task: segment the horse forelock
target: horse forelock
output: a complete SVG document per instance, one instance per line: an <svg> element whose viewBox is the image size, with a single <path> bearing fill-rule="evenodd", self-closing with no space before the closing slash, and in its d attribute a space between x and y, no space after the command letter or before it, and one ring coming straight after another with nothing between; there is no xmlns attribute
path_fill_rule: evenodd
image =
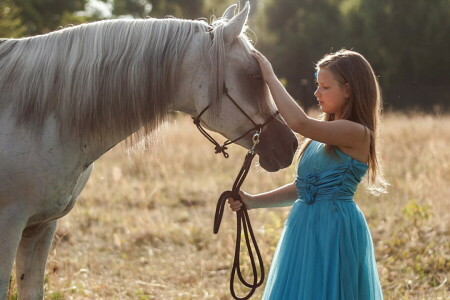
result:
<svg viewBox="0 0 450 300"><path fill-rule="evenodd" d="M28 125L38 135L46 119L53 113L60 124L62 133L83 139L92 138L100 138L114 128L119 134L132 132L142 126L147 133L160 124L173 100L181 62L190 42L197 31L206 31L209 25L203 21L172 19L147 19L145 20L117 20L103 21L67 28L45 35L4 42L0 42L0 106L12 105L18 122ZM7 43L14 43L14 49L9 48Z"/></svg>
<svg viewBox="0 0 450 300"><path fill-rule="evenodd" d="M209 53L210 68L211 76L210 75L211 81L209 89L210 101L211 108L210 113L216 115L219 113L221 104L221 98L224 92L225 76L227 57L223 30L228 20L224 19L218 19L211 24L213 29L212 34L213 38ZM242 33L237 37L233 43L235 47L238 47L242 55L249 64L251 69L260 70L259 65L255 58L252 56L251 51L253 47L252 42L247 34L248 27L245 27ZM268 91L263 87L260 95L264 95L259 100L257 104L259 113L268 114L273 110L273 102Z"/></svg>

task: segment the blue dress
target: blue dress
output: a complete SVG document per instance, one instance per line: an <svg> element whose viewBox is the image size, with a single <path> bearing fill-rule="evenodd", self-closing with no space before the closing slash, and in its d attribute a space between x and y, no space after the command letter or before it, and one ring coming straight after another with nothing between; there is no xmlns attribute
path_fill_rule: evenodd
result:
<svg viewBox="0 0 450 300"><path fill-rule="evenodd" d="M353 199L357 186L368 169L367 165L352 158L338 149L331 151L325 149L325 145L313 140L305 150L299 163L296 185L298 198L294 203L287 220L273 259L262 299L271 300L378 300L383 298L376 265L372 240L364 215Z"/></svg>

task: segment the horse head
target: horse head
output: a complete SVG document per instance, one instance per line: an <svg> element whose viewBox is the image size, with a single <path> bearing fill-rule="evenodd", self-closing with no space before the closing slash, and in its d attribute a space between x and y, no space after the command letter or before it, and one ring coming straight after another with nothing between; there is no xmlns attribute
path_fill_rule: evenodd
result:
<svg viewBox="0 0 450 300"><path fill-rule="evenodd" d="M249 40L243 33L250 9L248 1L243 10L234 16L235 5L228 8L220 19L213 22L209 31L200 33L202 36L201 51L194 47L186 53L187 60L191 62L182 66L181 70L189 80L191 94L195 108L187 110L192 116L198 116L203 126L224 136L230 140L248 149L253 146L252 137L256 130L258 125L263 125L260 140L255 149L258 155L261 167L268 171L273 172L290 165L298 145L297 139L285 122L277 113L276 108L271 99L269 91L263 80L259 66L255 58L251 56L252 45Z"/></svg>

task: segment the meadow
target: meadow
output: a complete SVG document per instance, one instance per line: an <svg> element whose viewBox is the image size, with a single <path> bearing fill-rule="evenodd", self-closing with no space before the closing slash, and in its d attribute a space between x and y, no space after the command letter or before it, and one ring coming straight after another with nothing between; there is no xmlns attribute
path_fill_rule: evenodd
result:
<svg viewBox="0 0 450 300"><path fill-rule="evenodd" d="M222 191L230 189L247 151L237 146L230 146L230 159L214 154L213 147L196 129L187 116L173 115L149 140L147 151L120 145L114 148L97 161L90 179L71 213L60 220L47 266L45 282L46 299L230 299L228 283L234 250L235 215L227 208L218 236L212 233L214 212L217 199ZM362 183L354 198L367 218L374 242L378 267L385 299L450 299L450 152L450 115L427 115L419 113L404 114L388 112L383 119L381 147L386 177L390 184L388 193L377 197L369 194ZM289 208L253 210L249 212L266 267L267 272ZM242 189L251 193L266 191L294 180L297 158L292 166L276 173L266 173L255 162ZM10 299L16 299L15 282L12 278ZM259 299L262 293L261 287L253 299Z"/></svg>

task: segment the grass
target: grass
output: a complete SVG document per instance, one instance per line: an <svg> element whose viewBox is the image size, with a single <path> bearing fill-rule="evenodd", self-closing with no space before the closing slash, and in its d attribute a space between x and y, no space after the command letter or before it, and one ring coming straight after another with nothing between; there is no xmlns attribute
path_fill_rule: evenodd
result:
<svg viewBox="0 0 450 300"><path fill-rule="evenodd" d="M227 210L218 236L212 233L214 211L217 199L221 192L230 188L245 155L245 150L235 146L231 148L229 159L214 155L213 147L196 130L188 117L178 116L162 127L151 150L127 155L124 146L116 147L103 156L96 164L91 178L72 212L60 220L46 270L45 299L230 299L228 283L234 247L235 217ZM390 185L388 194L377 197L368 194L362 186L354 197L367 218L374 241L377 261L385 299L450 299L450 220L449 216L450 190L450 115L438 116L388 113L383 120L382 133L383 164ZM277 208L249 212L266 266L267 271L289 208ZM294 180L295 164L273 175L254 165L242 188L254 193L268 190ZM11 299L15 299L15 284L12 280ZM260 298L263 289L259 289L254 299Z"/></svg>

